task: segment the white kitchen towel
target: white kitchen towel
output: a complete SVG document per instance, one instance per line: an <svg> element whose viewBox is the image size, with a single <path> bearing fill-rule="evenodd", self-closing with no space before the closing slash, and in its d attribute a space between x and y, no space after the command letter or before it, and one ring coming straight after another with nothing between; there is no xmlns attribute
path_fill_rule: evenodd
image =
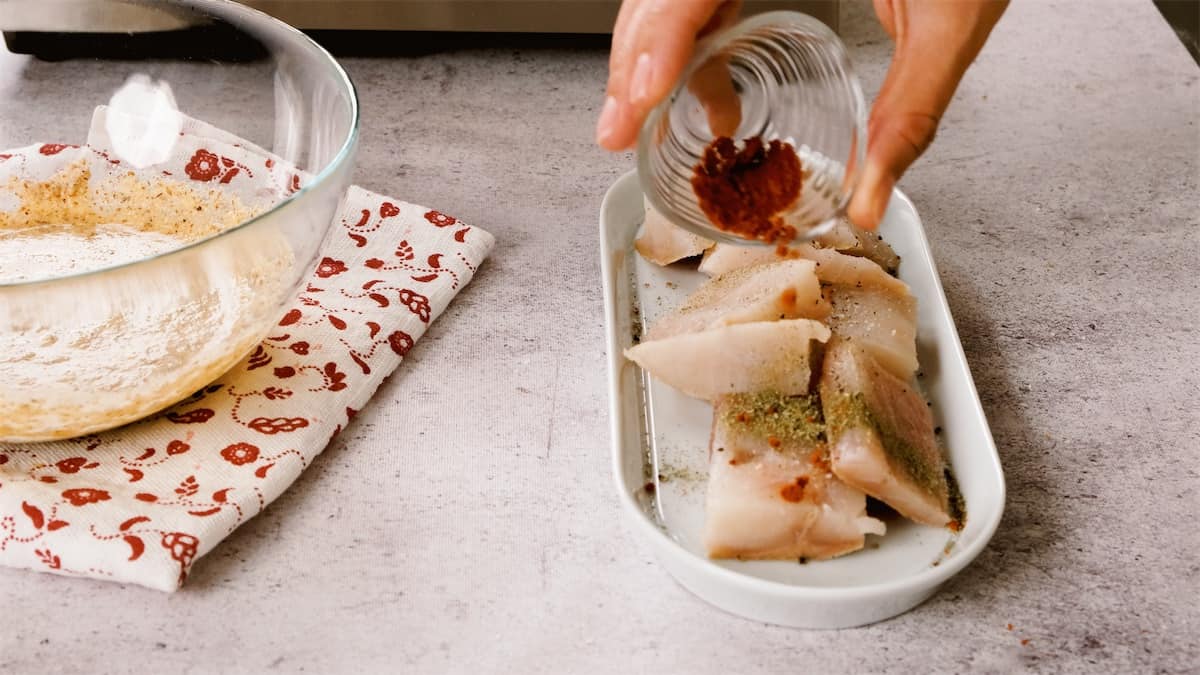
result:
<svg viewBox="0 0 1200 675"><path fill-rule="evenodd" d="M267 339L222 378L167 411L120 429L67 441L38 444L0 444L0 564L45 572L127 582L167 591L178 589L196 560L281 494L369 399L430 324L469 281L494 244L492 235L444 213L351 187L335 220L316 267ZM249 187L252 173L289 192L300 181L286 164L197 121L189 120L169 161L179 165L152 168L213 186ZM94 124L92 137L82 149L125 171ZM34 145L21 151L43 159L75 146Z"/></svg>

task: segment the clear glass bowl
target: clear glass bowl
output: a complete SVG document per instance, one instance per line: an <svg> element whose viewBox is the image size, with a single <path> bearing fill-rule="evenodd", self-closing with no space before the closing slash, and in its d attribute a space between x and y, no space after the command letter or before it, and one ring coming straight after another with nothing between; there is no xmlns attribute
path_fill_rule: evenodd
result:
<svg viewBox="0 0 1200 675"><path fill-rule="evenodd" d="M307 36L264 14L225 0L95 0L67 3L0 0L0 24L9 48L0 50L0 441L19 442L71 437L108 429L145 417L189 396L244 359L276 325L287 302L310 271L349 180L357 142L358 103L351 81L335 60Z"/></svg>
<svg viewBox="0 0 1200 675"><path fill-rule="evenodd" d="M829 231L843 214L857 184L866 146L866 108L861 88L842 41L824 23L799 12L780 11L758 14L704 40L671 95L650 113L641 131L638 146L638 169L643 191L652 206L675 224L708 239L741 244L752 243L714 226L699 205L690 180L708 145L719 135L739 141L758 136L765 142L778 139L790 144L800 157L804 179L800 198L781 217L797 231L797 240L811 239Z"/></svg>

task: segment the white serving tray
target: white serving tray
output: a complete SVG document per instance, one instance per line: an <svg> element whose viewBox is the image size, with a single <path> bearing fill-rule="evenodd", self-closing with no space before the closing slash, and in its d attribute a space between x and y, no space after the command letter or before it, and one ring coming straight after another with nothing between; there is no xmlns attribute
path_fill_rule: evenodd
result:
<svg viewBox="0 0 1200 675"><path fill-rule="evenodd" d="M631 246L644 217L643 197L634 171L614 183L601 205L600 232L609 368L611 432L616 487L634 529L647 540L667 570L687 589L722 609L755 620L802 628L845 628L892 618L920 604L980 553L1000 523L1006 490L1000 462L914 205L896 190L879 231L903 259L899 273L918 299L918 353L923 384L965 501L967 518L959 534L894 518L887 521L888 533L880 538L870 534L864 550L839 558L821 562L709 560L701 543L711 407L651 380L622 354L644 328L677 305L706 278L690 263L661 268L642 259Z"/></svg>

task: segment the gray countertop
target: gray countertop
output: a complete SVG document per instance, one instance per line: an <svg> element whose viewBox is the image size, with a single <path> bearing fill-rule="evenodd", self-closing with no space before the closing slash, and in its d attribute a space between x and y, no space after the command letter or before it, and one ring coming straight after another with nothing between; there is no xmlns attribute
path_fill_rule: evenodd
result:
<svg viewBox="0 0 1200 675"><path fill-rule="evenodd" d="M906 615L865 629L811 633L757 624L716 611L675 584L624 525L610 474L596 216L604 191L633 161L594 148L592 130L607 68L602 49L476 49L465 36L443 52L417 57L345 60L363 98L363 145L356 180L368 188L438 208L492 231L500 241L492 258L355 421L281 498L196 565L188 585L177 594L0 569L0 672L709 672L1044 671L1185 672L1200 664L1200 539L1195 530L1200 501L1200 219L1200 71L1149 2L1017 2L965 80L934 146L901 183L922 214L964 346L1005 467L1009 494L1004 522L986 551L928 602ZM871 95L881 83L891 45L870 16L869 2L846 5L843 30Z"/></svg>

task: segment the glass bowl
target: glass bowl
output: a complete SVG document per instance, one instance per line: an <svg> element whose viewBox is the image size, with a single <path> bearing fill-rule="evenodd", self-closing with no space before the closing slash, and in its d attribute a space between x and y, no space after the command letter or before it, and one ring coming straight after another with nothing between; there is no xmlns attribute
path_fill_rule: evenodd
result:
<svg viewBox="0 0 1200 675"><path fill-rule="evenodd" d="M704 213L693 190L692 177L710 144L720 136L730 137L743 148L746 139L761 137L764 142L779 140L793 148L801 161L803 183L799 198L779 216L784 224L794 227L797 241L809 240L831 230L844 213L858 181L866 146L866 107L860 85L843 43L830 28L811 16L789 10L758 14L704 40L670 96L650 113L640 133L637 151L639 180L649 203L671 222L698 235L717 241L742 244L760 243L717 228Z"/></svg>
<svg viewBox="0 0 1200 675"><path fill-rule="evenodd" d="M65 3L0 0L0 23L8 48L0 50L0 442L27 442L74 437L123 425L164 409L209 384L252 352L277 323L288 301L311 270L349 180L357 142L358 104L352 83L337 62L307 36L264 14L228 0L94 0Z"/></svg>

